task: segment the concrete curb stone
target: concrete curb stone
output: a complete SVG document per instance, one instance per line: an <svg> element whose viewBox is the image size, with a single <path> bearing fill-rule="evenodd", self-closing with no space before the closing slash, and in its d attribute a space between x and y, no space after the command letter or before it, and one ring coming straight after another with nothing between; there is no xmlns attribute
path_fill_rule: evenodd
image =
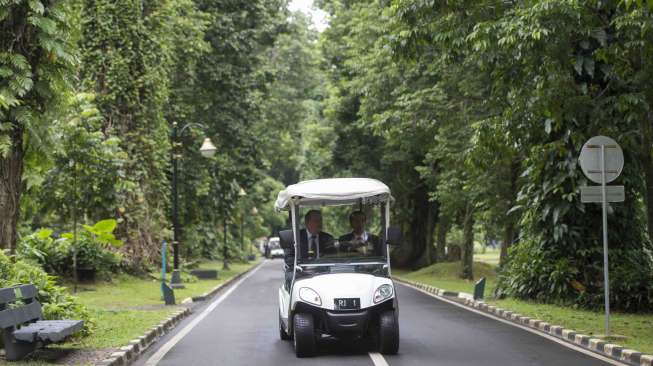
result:
<svg viewBox="0 0 653 366"><path fill-rule="evenodd" d="M444 297L479 311L491 314L507 320L552 336L610 358L633 365L640 366L653 366L653 355L645 354L635 350L630 349L626 349L622 346L608 343L602 339L579 333L574 330L568 329L558 325L553 325L538 319L533 319L514 312L491 305L486 304L481 300L474 300L470 298L470 294L448 291L431 286L427 286L416 282L408 281L393 277L393 280L406 285L423 290L435 296Z"/></svg>

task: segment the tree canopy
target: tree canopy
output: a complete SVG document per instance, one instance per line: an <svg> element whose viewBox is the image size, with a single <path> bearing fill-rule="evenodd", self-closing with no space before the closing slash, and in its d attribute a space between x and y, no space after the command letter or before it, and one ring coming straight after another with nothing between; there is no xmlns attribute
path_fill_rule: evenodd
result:
<svg viewBox="0 0 653 366"><path fill-rule="evenodd" d="M78 0L67 2L12 0L0 3L0 244L13 251L21 232L25 238L41 227L55 228L54 235L70 231L75 219L84 224L115 218L124 264L136 269L158 261L161 242L172 237L172 159L177 159L181 240L185 257L243 255L235 237L244 240L240 225L247 227L247 240L273 234L286 225L286 217L273 212L272 202L280 189L299 180L338 176L364 176L380 179L390 186L394 194L393 219L405 233L407 243L391 253L394 264L415 269L440 261L461 260L461 276L472 280L474 244L493 241L501 242L500 294L597 308L602 302L602 253L599 206L580 203L580 187L590 184L580 171L577 158L583 142L600 133L615 138L625 150L625 169L616 183L625 185L627 201L610 205L610 265L613 302L619 310L653 309L653 264L651 255L653 231L653 10L643 1L542 0L538 1L320 0L314 3L329 14L329 27L319 34L305 14L289 12L286 0L168 0L164 1ZM205 137L211 138L219 152L212 158L203 158L198 149Z"/></svg>

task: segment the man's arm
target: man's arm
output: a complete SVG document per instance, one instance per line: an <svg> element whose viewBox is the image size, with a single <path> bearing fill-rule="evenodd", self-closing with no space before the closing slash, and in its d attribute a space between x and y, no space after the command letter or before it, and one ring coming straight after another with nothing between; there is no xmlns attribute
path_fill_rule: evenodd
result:
<svg viewBox="0 0 653 366"><path fill-rule="evenodd" d="M284 249L284 261L288 269L289 268L293 268L294 266L294 262L295 254L294 245L286 249Z"/></svg>
<svg viewBox="0 0 653 366"><path fill-rule="evenodd" d="M287 269L291 269L294 268L295 252L295 247L296 246L292 245L288 248L284 250L284 260ZM300 246L301 244L302 236L302 232L300 230ZM294 243L294 239L293 237L293 241ZM301 253L301 248L300 251Z"/></svg>
<svg viewBox="0 0 653 366"><path fill-rule="evenodd" d="M334 237L331 235L325 232L321 232L319 238L319 242L321 254L332 254L336 253L335 242Z"/></svg>
<svg viewBox="0 0 653 366"><path fill-rule="evenodd" d="M382 256L383 254L383 249L382 242L379 236L372 234L368 234L368 240L372 243L375 253L375 255Z"/></svg>

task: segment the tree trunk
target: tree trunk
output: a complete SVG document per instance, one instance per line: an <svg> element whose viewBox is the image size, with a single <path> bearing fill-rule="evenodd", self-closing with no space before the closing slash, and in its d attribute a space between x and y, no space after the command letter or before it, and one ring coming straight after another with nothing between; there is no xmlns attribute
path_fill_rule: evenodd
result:
<svg viewBox="0 0 653 366"><path fill-rule="evenodd" d="M464 220L463 233L462 258L462 278L473 280L473 258L474 240L473 225L474 227L473 209L472 204L468 202L466 208Z"/></svg>
<svg viewBox="0 0 653 366"><path fill-rule="evenodd" d="M9 249L12 255L15 251L17 237L16 229L20 208L20 199L22 184L23 158L22 143L22 130L19 129L14 131L12 138L13 148L9 155L5 158L0 158L0 248Z"/></svg>
<svg viewBox="0 0 653 366"><path fill-rule="evenodd" d="M508 250L512 243L514 239L515 235L515 226L512 220L508 220L504 227L504 233L503 240L501 244L500 253L499 266L503 266L507 259L508 254Z"/></svg>
<svg viewBox="0 0 653 366"><path fill-rule="evenodd" d="M425 226L424 249L422 258L420 261L420 266L428 266L434 263L435 253L435 249L433 245L433 234L435 226L435 213L437 209L436 204L429 202L427 213Z"/></svg>
<svg viewBox="0 0 653 366"><path fill-rule="evenodd" d="M649 120L644 120L642 123L642 149L641 154L642 164L644 171L646 190L646 206L648 229L648 234L650 242L653 243L653 161L651 147L653 144L653 114L649 113Z"/></svg>
<svg viewBox="0 0 653 366"><path fill-rule="evenodd" d="M412 208L412 213L409 224L410 230L407 232L409 247L407 247L408 260L405 264L415 269L425 266L424 258L425 244L427 241L427 228L428 224L427 219L429 207L428 194L424 185L420 183L418 187L415 188L410 197Z"/></svg>
<svg viewBox="0 0 653 366"><path fill-rule="evenodd" d="M515 238L515 230L517 223L517 216L514 212L510 214L506 213L506 221L504 227L504 234L503 241L501 245L499 265L503 266L507 259L509 249ZM517 157L513 157L510 169L510 196L508 205L508 210L512 209L516 202L518 193L518 187L517 183L520 171L520 161Z"/></svg>
<svg viewBox="0 0 653 366"><path fill-rule="evenodd" d="M444 214L440 214L437 225L436 232L436 255L437 261L443 262L447 260L447 257L445 252L446 246L446 237L450 227L449 220Z"/></svg>

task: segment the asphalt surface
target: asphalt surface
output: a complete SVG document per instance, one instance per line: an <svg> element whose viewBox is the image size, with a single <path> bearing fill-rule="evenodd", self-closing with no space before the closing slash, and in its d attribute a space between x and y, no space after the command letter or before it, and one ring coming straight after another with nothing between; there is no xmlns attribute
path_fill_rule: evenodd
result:
<svg viewBox="0 0 653 366"><path fill-rule="evenodd" d="M194 309L194 315L185 320L137 360L136 365L223 365L227 366L252 365L375 365L368 352L376 352L367 341L349 345L338 341L323 341L319 343L317 356L309 359L296 359L291 341L280 341L278 333L278 289L283 277L281 260L272 260L264 263L255 273L244 280L217 305L212 304L229 290L218 294L205 304ZM397 291L400 309L399 320L401 337L399 355L383 356L389 366L423 365L520 365L609 365L604 362L527 331L440 301L416 290L398 284ZM203 313L213 305L213 310ZM191 329L186 326L195 324ZM161 349L168 349L166 354Z"/></svg>

